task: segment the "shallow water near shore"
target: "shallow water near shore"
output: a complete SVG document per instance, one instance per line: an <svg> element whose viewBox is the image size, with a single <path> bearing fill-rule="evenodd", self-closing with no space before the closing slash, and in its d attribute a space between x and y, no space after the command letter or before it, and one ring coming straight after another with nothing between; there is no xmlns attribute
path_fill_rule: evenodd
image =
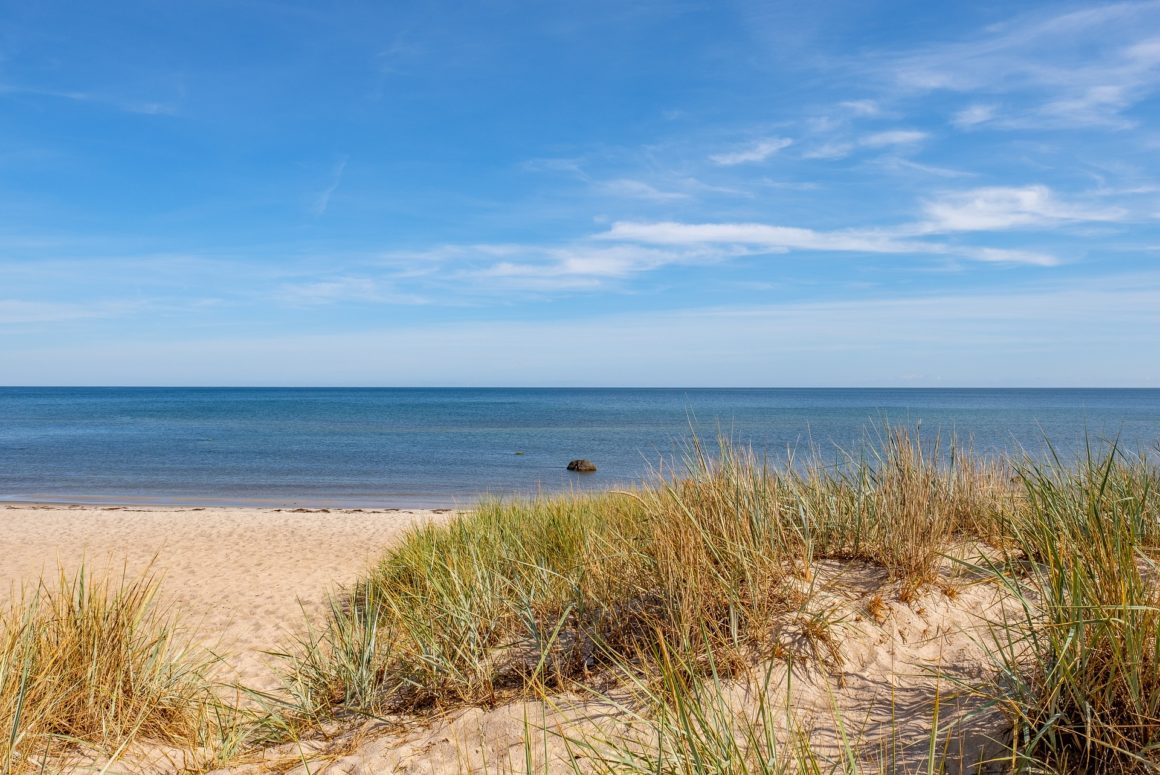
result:
<svg viewBox="0 0 1160 775"><path fill-rule="evenodd" d="M0 388L0 500L53 502L257 505L414 506L468 506L484 494L503 495L624 487L649 477L658 466L680 458L695 433L711 446L719 432L777 462L791 450L836 461L875 442L887 424L920 428L925 439L956 437L981 455L1046 454L1048 441L1067 459L1115 438L1127 450L1156 452L1160 437L1160 389L248 389L222 388ZM584 457L597 463L596 474L576 474L564 470L570 459Z"/></svg>

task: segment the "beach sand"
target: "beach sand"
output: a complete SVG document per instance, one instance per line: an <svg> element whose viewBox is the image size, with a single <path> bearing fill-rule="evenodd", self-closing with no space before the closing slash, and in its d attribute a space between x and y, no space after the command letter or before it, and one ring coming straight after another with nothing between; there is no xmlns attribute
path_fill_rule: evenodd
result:
<svg viewBox="0 0 1160 775"><path fill-rule="evenodd" d="M154 573L161 578L162 601L175 605L190 633L222 656L217 679L265 690L278 686L271 658L262 652L286 647L310 617L320 621L326 594L353 581L413 524L448 518L449 510L343 510L0 505L0 604L43 576L53 579L59 568L71 574L84 563L95 572ZM918 768L926 749L935 700L951 688L928 669L935 666L975 680L988 681L980 627L1003 603L996 587L967 583L950 595L934 588L906 604L893 596L881 570L861 563L819 563L817 601L841 624L838 650L827 669L808 668L794 678L792 700L775 688L774 707L792 707L815 747L836 757L843 725L852 725L871 751L895 750L900 762ZM522 771L527 750L552 762L548 771L568 772L575 753L563 741L563 734L634 735L622 714L600 699L561 695L549 701L453 710L432 718L370 723L258 752L216 774L261 775L272 773L348 775L399 772L445 775L468 772ZM134 746L105 772L138 774L190 772L183 753L146 744ZM962 706L944 694L941 724L979 709L979 701L965 698ZM886 599L881 616L868 615L868 601L882 590ZM70 773L102 768L101 759L84 759ZM740 708L752 703L751 689L737 688ZM973 750L980 742L970 735L956 744ZM784 666L770 687L785 687ZM994 731L994 718L981 725Z"/></svg>
<svg viewBox="0 0 1160 775"><path fill-rule="evenodd" d="M174 605L184 626L223 659L218 678L262 689L273 688L274 676L264 652L286 646L291 636L302 631L307 617L319 617L327 593L352 582L410 525L447 516L448 510L393 510L221 508L126 506L0 505L0 605L42 577L54 582L59 568L71 576L83 564L97 573L127 574L131 577L150 572L159 577L162 603Z"/></svg>

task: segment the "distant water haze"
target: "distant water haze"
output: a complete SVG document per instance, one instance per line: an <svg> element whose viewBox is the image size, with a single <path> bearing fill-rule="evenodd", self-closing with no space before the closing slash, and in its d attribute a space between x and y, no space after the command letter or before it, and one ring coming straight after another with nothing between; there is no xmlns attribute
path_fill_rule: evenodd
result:
<svg viewBox="0 0 1160 775"><path fill-rule="evenodd" d="M790 451L838 462L880 439L887 424L920 429L924 439L955 437L981 455L1046 454L1048 440L1067 457L1114 439L1130 451L1156 451L1160 438L1160 389L460 389L0 388L0 499L11 501L288 505L364 507L469 506L485 494L506 496L633 485L678 461L695 434L712 450L720 433L779 464ZM595 474L575 474L564 469L573 458L588 458L599 467Z"/></svg>

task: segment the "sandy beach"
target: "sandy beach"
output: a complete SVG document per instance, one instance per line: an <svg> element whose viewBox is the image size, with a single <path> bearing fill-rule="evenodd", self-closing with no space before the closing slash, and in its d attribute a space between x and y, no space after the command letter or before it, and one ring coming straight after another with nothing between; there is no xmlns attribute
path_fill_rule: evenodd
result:
<svg viewBox="0 0 1160 775"><path fill-rule="evenodd" d="M412 524L448 518L450 510L342 510L46 505L7 505L0 508L5 528L0 534L0 602L4 603L41 577L53 578L58 568L71 574L83 563L97 573L157 574L164 603L176 606L191 635L222 657L216 679L266 690L278 687L268 651L286 646L308 619L319 620L326 594L352 581ZM906 737L922 741L938 684L921 667L948 660L971 673L980 670L980 653L971 633L996 602L993 589L967 588L952 598L934 589L909 605L890 602L880 622L864 615L866 601L885 583L879 570L861 564L829 563L818 592L841 613L843 636L835 677L809 670L798 677L793 702L814 731L814 743L823 749L835 747L834 705L856 712L861 726L907 732ZM619 728L616 713L599 703L562 695L549 703L517 703L488 710L467 708L416 724L349 731L337 737L272 748L255 761L236 764L222 772L251 775L285 771L343 773L405 772L440 774L485 770L499 762L516 771L521 767L528 717L539 719L535 726L580 723L579 729ZM184 772L181 753L147 745L135 747L113 771L131 773ZM568 760L561 737L537 733L536 748L550 759ZM905 714L894 703L906 696Z"/></svg>
<svg viewBox="0 0 1160 775"><path fill-rule="evenodd" d="M162 603L175 605L186 628L223 658L221 678L268 689L274 679L263 652L285 645L289 636L302 631L306 617L317 616L328 592L353 581L401 533L416 522L446 517L448 510L291 509L49 505L0 505L0 604L4 604L42 577L54 580L59 568L71 576L82 564L99 573L154 574L161 579Z"/></svg>

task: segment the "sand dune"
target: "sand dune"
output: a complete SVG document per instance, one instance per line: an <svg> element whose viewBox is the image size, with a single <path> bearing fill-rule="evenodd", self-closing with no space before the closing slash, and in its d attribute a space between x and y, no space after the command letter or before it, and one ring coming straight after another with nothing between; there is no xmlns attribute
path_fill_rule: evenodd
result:
<svg viewBox="0 0 1160 775"><path fill-rule="evenodd" d="M223 657L218 678L266 690L277 685L267 652L285 646L309 617L319 617L326 593L357 578L409 525L444 518L448 511L397 510L385 511L8 505L0 508L0 604L43 575L73 571L83 563L96 570L138 574L151 570L161 577L163 598L177 606L190 632ZM821 563L816 598L840 621L841 645L823 670L815 666L794 676L792 698L784 697L784 665L771 685L777 707L793 706L795 719L819 751L837 754L838 718L870 746L917 766L925 752L935 696L951 687L929 670L935 667L975 682L988 680L979 627L1003 602L994 586L960 583L951 594L935 588L906 604L891 598L877 610L867 602L888 586L881 570L862 563ZM315 739L271 749L217 773L256 775L277 772L355 775L394 772L438 774L484 771L523 771L526 750L555 763L549 771L568 771L574 759L560 732L619 738L641 734L609 701L566 695L544 702L519 703L491 709L461 709L438 717L394 723L371 722L321 733ZM136 744L107 773L187 773L182 752ZM960 703L943 696L942 724L979 706L969 696ZM752 704L753 684L731 687L741 711ZM969 733L956 743L977 749L979 737ZM994 723L974 721L971 728L995 729ZM523 743L530 729L535 740L528 750Z"/></svg>

